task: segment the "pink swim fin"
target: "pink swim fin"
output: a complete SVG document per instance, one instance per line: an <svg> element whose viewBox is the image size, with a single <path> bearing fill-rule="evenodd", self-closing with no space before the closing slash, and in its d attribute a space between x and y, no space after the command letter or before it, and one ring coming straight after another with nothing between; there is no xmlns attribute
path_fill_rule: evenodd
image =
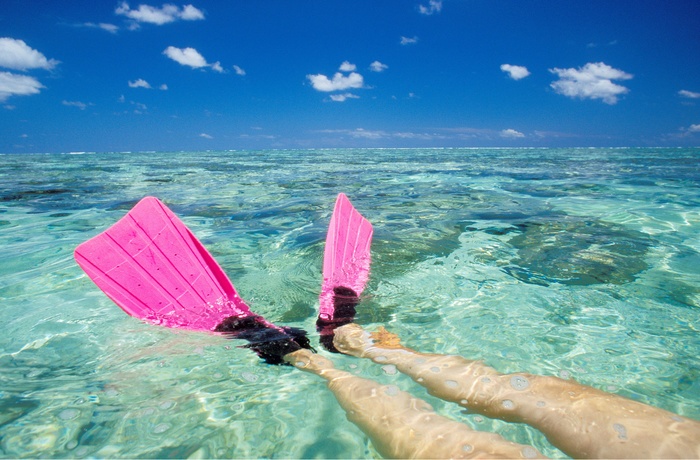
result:
<svg viewBox="0 0 700 460"><path fill-rule="evenodd" d="M233 285L219 265L196 237L175 214L156 198L147 197L142 200L120 220L104 232L78 246L75 251L75 259L92 280L120 307L128 314L154 324L200 331L211 331L224 319L230 317L245 317L253 314L237 293Z"/></svg>
<svg viewBox="0 0 700 460"><path fill-rule="evenodd" d="M317 328L321 334L321 342L331 351L335 351L332 345L332 336L334 328L352 321L359 298L368 280L371 260L370 249L373 232L372 224L354 208L347 196L341 193L337 198L333 214L329 226L324 254L323 277Z"/></svg>
<svg viewBox="0 0 700 460"><path fill-rule="evenodd" d="M120 307L128 314L151 323L168 327L217 332L250 342L245 347L253 350L269 364L283 364L285 355L301 348L311 348L305 331L289 327L278 327L252 312L239 295L222 269L202 244L177 216L156 198L148 197L143 199L125 216L104 232L78 246L75 251L75 259L92 280Z"/></svg>

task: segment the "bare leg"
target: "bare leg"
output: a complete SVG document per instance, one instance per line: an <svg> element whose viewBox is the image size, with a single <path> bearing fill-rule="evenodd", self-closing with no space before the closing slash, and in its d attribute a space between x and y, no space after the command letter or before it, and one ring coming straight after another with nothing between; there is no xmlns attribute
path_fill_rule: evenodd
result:
<svg viewBox="0 0 700 460"><path fill-rule="evenodd" d="M306 349L301 349L285 356L286 360L298 368L320 376L328 381L328 386L347 414L348 419L361 429L371 440L378 452L386 458L542 458L540 453L532 447L509 442L496 434L471 430L468 426L436 414L427 402L416 398L392 385L383 385L334 368L331 361Z"/></svg>
<svg viewBox="0 0 700 460"><path fill-rule="evenodd" d="M336 329L334 344L339 351L353 356L370 358L376 362L394 364L397 369L425 387L429 393L442 399L458 403L474 412L508 421L526 423L542 432L552 444L570 456L578 458L700 458L700 422L568 380L551 377L522 374L503 375L480 362L467 360L461 357L419 353L401 345L397 336L383 329L371 335L354 323Z"/></svg>

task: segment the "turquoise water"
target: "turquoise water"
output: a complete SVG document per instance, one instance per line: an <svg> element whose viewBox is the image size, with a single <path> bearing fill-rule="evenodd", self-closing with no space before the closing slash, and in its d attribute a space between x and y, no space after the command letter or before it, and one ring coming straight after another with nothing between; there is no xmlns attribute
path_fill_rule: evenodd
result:
<svg viewBox="0 0 700 460"><path fill-rule="evenodd" d="M343 191L375 226L372 273L356 321L370 328L384 324L413 348L480 359L504 372L522 371L567 377L700 420L700 149L501 149L394 150L388 149L89 154L0 155L0 306L5 323L0 338L0 457L39 457L374 458L376 454L364 435L347 420L320 378L286 367L267 366L237 342L211 335L160 328L130 318L100 292L75 264L71 254L76 245L110 226L144 195L158 196L176 212L213 253L253 309L275 323L305 328L318 345L314 330L325 234L336 194ZM337 366L409 391L428 400L438 412L482 430L496 431L511 440L531 444L549 456L562 457L536 430L465 413L459 407L438 401L408 379L369 362L332 354Z"/></svg>

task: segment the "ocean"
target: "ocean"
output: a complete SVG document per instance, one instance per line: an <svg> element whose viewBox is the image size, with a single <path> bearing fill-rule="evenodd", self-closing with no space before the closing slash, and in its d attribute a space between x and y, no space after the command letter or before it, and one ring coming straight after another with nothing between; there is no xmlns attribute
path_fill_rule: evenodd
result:
<svg viewBox="0 0 700 460"><path fill-rule="evenodd" d="M355 321L371 330L383 325L414 349L478 359L503 372L527 372L568 378L700 420L700 148L590 149L365 149L103 153L0 155L0 306L4 322L0 338L0 456L43 458L377 458L376 452L361 431L349 422L321 379L288 366L268 366L240 342L215 335L156 327L126 315L93 284L72 259L74 247L112 225L143 196L157 196L179 215L218 260L250 307L274 323L304 328L319 351L330 357L338 368L404 389L428 401L441 415L537 448L548 456L565 457L538 432L525 425L491 420L435 398L408 378L372 362L322 351L315 328L325 235L337 193L344 192L375 227L371 276Z"/></svg>

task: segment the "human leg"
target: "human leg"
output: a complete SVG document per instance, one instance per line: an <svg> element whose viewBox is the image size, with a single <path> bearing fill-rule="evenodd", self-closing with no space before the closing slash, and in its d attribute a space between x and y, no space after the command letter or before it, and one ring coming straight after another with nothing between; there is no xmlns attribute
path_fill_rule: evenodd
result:
<svg viewBox="0 0 700 460"><path fill-rule="evenodd" d="M438 415L428 403L409 394L392 385L383 385L335 368L331 361L306 349L301 349L285 356L286 360L299 369L318 375L326 380L329 388L345 411L349 420L361 429L368 436L379 453L388 458L543 458L534 448L507 441L499 435L493 433L474 431L466 425Z"/></svg>
<svg viewBox="0 0 700 460"><path fill-rule="evenodd" d="M700 457L700 423L663 410L567 380L552 377L523 374L504 375L478 361L467 360L462 357L420 353L403 346L395 335L382 330L371 335L354 323L336 329L334 344L339 351L355 356L369 358L378 363L391 364L426 388L430 394L461 405L474 412L508 421L526 423L542 432L551 443L570 456L580 458L645 457L650 458L673 457Z"/></svg>

